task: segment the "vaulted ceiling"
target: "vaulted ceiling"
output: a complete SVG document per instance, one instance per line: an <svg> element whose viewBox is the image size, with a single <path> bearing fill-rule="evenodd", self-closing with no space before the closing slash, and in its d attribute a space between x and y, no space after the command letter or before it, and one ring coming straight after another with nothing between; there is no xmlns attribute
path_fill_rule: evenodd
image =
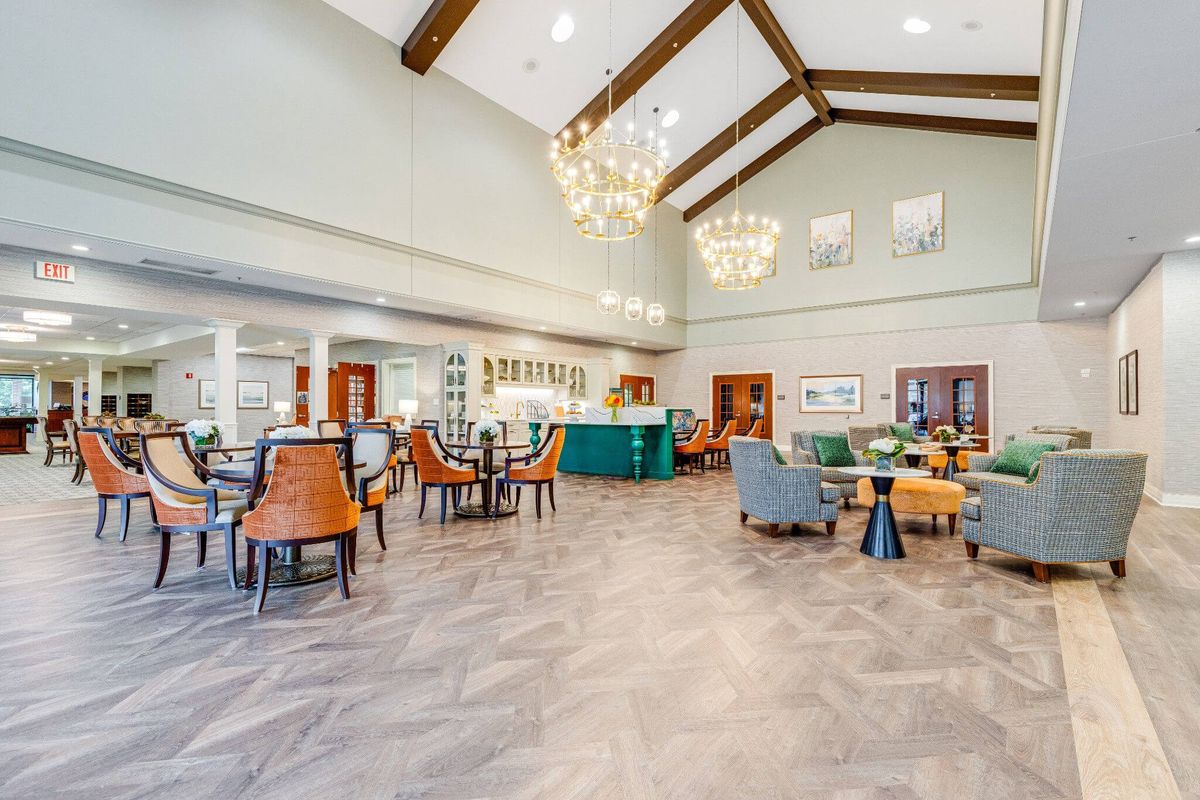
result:
<svg viewBox="0 0 1200 800"><path fill-rule="evenodd" d="M740 0L740 27L733 0L614 0L611 39L616 127L623 129L633 118L643 135L653 126L652 108L678 112L678 123L662 132L673 173L666 178L665 196L690 219L728 192L736 166L732 124L740 115L742 141L737 150L744 179L831 124L864 124L943 130L966 134L1034 138L1043 6L1041 0L916 0L899 6L892 0L806 0ZM404 48L404 64L422 74L433 65L552 135L585 120L593 125L603 119L609 43L608 3L577 0L325 0L343 12ZM553 42L549 31L563 13L575 22L574 36L562 43ZM914 35L901 27L909 16L929 22L930 31ZM740 71L735 68L735 37L740 38Z"/></svg>

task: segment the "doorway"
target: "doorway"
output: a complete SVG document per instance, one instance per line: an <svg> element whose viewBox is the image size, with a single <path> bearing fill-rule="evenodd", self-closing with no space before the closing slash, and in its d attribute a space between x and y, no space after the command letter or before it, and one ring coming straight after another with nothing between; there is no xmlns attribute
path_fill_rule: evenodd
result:
<svg viewBox="0 0 1200 800"><path fill-rule="evenodd" d="M374 364L339 362L336 368L329 368L327 380L327 419L346 419L350 422L361 422L375 415L375 401L376 385ZM306 402L299 402L300 397L307 399L310 388L310 368L304 365L296 366L296 425L314 424L320 420L310 419L310 405Z"/></svg>
<svg viewBox="0 0 1200 800"><path fill-rule="evenodd" d="M651 405L656 402L655 389L655 377L651 376L631 374L620 374L618 383L624 397L632 403Z"/></svg>
<svg viewBox="0 0 1200 800"><path fill-rule="evenodd" d="M965 426L973 426L975 435L990 436L991 429L990 404L991 363L938 365L895 368L896 421L910 421L916 434L929 436L939 425L952 425L961 432Z"/></svg>
<svg viewBox="0 0 1200 800"><path fill-rule="evenodd" d="M760 438L771 440L773 436L773 372L724 374L712 375L711 399L712 409L710 429L718 433L729 419L735 419L735 430L740 434L748 431L754 418L762 417L764 423Z"/></svg>

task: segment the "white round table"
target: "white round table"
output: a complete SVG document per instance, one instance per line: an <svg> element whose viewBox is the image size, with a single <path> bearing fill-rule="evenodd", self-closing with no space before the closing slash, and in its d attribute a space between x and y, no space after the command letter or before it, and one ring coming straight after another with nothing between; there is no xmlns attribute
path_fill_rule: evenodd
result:
<svg viewBox="0 0 1200 800"><path fill-rule="evenodd" d="M923 478L930 477L932 473L927 470L904 468L897 468L891 471L881 471L871 467L840 467L839 471L852 475L870 478L876 497L860 549L863 554L882 559L897 559L904 558L906 554L902 542L896 529L895 517L890 504L889 495L896 478Z"/></svg>

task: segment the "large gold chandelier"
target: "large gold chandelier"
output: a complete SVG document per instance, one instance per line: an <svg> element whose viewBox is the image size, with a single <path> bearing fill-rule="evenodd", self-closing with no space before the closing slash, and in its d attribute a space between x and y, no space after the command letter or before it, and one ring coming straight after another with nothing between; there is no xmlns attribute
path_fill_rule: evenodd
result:
<svg viewBox="0 0 1200 800"><path fill-rule="evenodd" d="M735 84L735 200L733 214L727 219L718 218L712 226L706 223L696 233L697 246L714 287L721 290L743 290L760 286L763 278L775 276L777 245L780 237L778 224L764 217L756 221L755 215L745 216L740 209L740 4L736 4Z"/></svg>
<svg viewBox="0 0 1200 800"><path fill-rule="evenodd" d="M657 187L667 172L665 145L654 136L643 146L636 141L636 95L634 99L634 122L630 123L623 139L614 135L612 120L612 0L609 4L609 51L607 119L591 133L583 126L573 147L569 131L564 131L561 140L555 139L551 153L552 171L560 185L563 199L570 210L577 230L583 236L594 239L621 240L638 236L644 229L644 217L657 200Z"/></svg>

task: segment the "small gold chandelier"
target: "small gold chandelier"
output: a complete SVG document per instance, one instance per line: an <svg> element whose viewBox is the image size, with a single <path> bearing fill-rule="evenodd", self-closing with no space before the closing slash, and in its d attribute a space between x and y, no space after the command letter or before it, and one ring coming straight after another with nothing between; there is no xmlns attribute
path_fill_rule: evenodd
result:
<svg viewBox="0 0 1200 800"><path fill-rule="evenodd" d="M645 213L656 203L658 185L668 171L662 144L653 135L644 147L636 141L636 94L634 98L634 122L630 123L624 141L615 137L612 124L612 0L609 4L609 53L607 118L601 126L590 132L583 125L576 143L572 147L569 131L564 131L561 140L555 138L551 153L552 171L560 185L564 201L571 212L578 233L588 238L610 240L621 240L635 237L643 231Z"/></svg>
<svg viewBox="0 0 1200 800"><path fill-rule="evenodd" d="M707 222L696 233L697 246L714 287L720 290L742 290L759 287L763 278L775 276L777 245L780 237L778 224L764 217L758 222L753 215L745 216L740 207L740 5L736 4L735 88L735 199L733 215L725 220L718 218L712 227Z"/></svg>

